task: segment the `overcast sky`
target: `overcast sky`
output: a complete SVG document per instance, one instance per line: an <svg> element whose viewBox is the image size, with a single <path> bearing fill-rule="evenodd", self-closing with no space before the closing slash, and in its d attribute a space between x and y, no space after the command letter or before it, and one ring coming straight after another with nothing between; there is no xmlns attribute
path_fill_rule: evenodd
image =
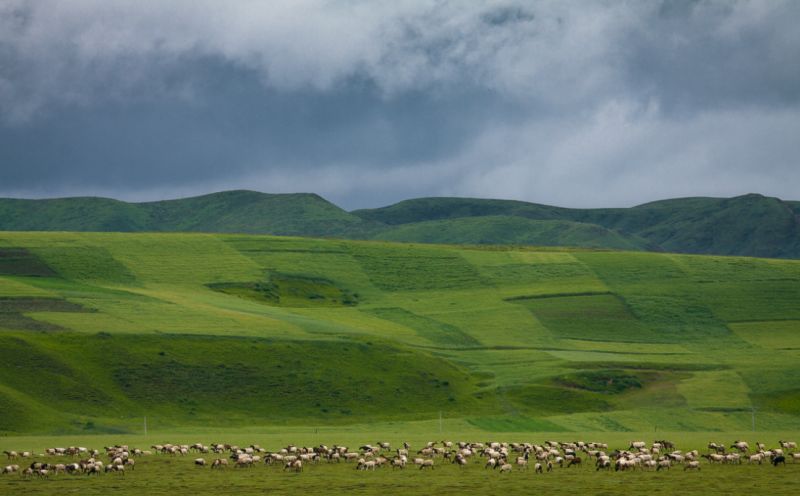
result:
<svg viewBox="0 0 800 496"><path fill-rule="evenodd" d="M22 197L93 195L135 200L170 198L237 188L274 192L315 192L348 209L377 206L419 196L463 196L507 198L576 207L629 206L657 199L685 196L729 196L753 192L800 201L800 1L736 1L343 1L220 1L0 0L0 195Z"/></svg>

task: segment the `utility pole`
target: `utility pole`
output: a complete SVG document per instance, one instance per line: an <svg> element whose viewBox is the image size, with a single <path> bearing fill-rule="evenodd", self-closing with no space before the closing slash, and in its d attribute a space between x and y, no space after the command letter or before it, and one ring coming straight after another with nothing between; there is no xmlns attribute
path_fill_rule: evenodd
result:
<svg viewBox="0 0 800 496"><path fill-rule="evenodd" d="M147 436L147 418L148 417L144 416L144 435Z"/></svg>

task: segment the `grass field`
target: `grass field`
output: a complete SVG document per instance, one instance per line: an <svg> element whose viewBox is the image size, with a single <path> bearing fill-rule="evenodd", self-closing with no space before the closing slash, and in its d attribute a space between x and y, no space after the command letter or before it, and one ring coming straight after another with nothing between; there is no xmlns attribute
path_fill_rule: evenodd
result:
<svg viewBox="0 0 800 496"><path fill-rule="evenodd" d="M210 461L216 455L192 455L184 457L155 455L137 458L136 469L121 477L111 473L94 478L62 475L46 480L24 480L15 474L0 476L0 494L171 494L175 492L209 494L253 493L286 494L332 492L354 494L421 493L451 494L476 491L498 493L565 492L612 495L628 492L652 494L729 494L745 491L749 494L795 494L800 465L789 462L784 468L768 465L710 465L703 460L701 472L685 472L679 465L668 471L597 472L591 464L580 468L557 468L551 473L537 474L531 469L504 474L483 468L483 461L476 460L463 469L437 458L434 471L421 471L412 466L402 470L383 468L373 472L356 472L354 463L330 464L326 462L305 466L303 473L284 472L280 466L259 465L250 469L213 470L195 467L192 460L198 456ZM246 446L255 443L273 452L291 443L301 446L316 446L322 443L352 446L386 440L397 446L407 440L413 448L422 446L426 441L443 439L484 441L493 440L542 443L546 440L566 441L582 439L608 443L610 448L626 448L632 440L643 439L649 442L655 437L670 439L682 450L703 449L709 441L729 443L736 439L760 440L773 447L777 440L792 436L791 432L742 433L696 432L622 433L544 432L535 434L514 432L487 432L461 420L444 419L441 433L437 422L390 422L334 427L271 427L231 430L179 429L175 432L144 435L120 435L0 438L0 449L28 449L37 452L49 447L73 444L92 448L123 443L146 448L155 443L227 442ZM41 460L64 462L60 458L37 457Z"/></svg>
<svg viewBox="0 0 800 496"><path fill-rule="evenodd" d="M137 432L145 415L157 429L240 428L253 425L340 427L364 423L421 421L442 415L491 432L559 432L750 431L755 410L757 430L800 430L800 288L800 261L554 248L462 247L225 234L1 233L0 237L0 431L5 434L75 435Z"/></svg>

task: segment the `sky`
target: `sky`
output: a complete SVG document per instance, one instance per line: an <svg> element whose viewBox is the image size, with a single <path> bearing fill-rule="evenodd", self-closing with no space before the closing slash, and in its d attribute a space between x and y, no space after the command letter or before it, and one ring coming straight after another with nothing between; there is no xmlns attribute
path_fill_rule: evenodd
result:
<svg viewBox="0 0 800 496"><path fill-rule="evenodd" d="M428 196L459 196L514 199L571 207L625 207L659 199L690 196L733 196L752 192L800 201L800 2L792 0L667 1L293 0L284 2L195 0L0 0L0 197L102 196L134 201L182 197L231 189L249 189L272 193L314 192L347 209L384 206L404 199Z"/></svg>

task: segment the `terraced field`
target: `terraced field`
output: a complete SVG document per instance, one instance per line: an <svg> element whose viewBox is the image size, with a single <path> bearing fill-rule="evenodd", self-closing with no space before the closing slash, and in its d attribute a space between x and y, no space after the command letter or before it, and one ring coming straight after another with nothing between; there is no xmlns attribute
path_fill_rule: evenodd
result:
<svg viewBox="0 0 800 496"><path fill-rule="evenodd" d="M0 233L0 430L4 434L86 434L139 432L145 415L152 429L243 428L254 426L345 426L359 423L420 421L440 417L486 432L713 431L751 431L754 414L757 430L800 430L800 261L587 250L443 246L222 234Z"/></svg>

